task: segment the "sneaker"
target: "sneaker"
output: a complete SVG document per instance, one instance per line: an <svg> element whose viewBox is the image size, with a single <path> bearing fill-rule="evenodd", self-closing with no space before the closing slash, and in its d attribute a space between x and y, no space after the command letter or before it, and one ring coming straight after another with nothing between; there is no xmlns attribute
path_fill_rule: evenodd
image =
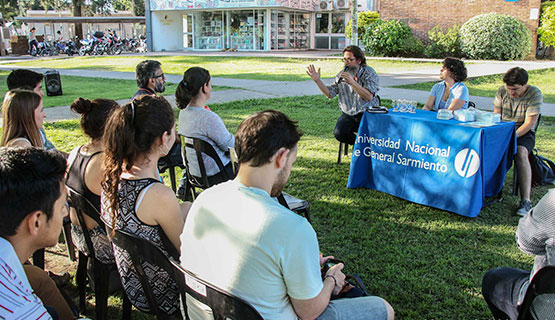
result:
<svg viewBox="0 0 555 320"><path fill-rule="evenodd" d="M531 210L531 202L528 200L522 200L516 214L523 217L524 216Z"/></svg>

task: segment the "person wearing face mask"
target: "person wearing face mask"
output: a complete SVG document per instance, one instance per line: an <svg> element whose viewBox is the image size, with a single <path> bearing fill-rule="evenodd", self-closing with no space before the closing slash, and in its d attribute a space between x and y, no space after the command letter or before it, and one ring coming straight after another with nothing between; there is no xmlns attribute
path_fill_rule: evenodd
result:
<svg viewBox="0 0 555 320"><path fill-rule="evenodd" d="M376 95L379 89L379 77L372 67L366 65L366 59L362 50L358 46L350 45L343 50L345 68L335 77L334 81L330 86L326 86L320 78L320 68L316 69L314 65L309 65L306 72L317 85L324 95L330 99L338 95L339 107L342 113L337 122L334 131L334 135L338 141L354 145L356 137L362 116L365 109L379 105L379 99Z"/></svg>
<svg viewBox="0 0 555 320"><path fill-rule="evenodd" d="M134 99L142 95L154 95L157 93L163 93L165 90L165 82L166 78L161 67L161 63L157 61L153 60L145 60L136 65L136 78L138 89L138 91L134 94L133 99Z"/></svg>

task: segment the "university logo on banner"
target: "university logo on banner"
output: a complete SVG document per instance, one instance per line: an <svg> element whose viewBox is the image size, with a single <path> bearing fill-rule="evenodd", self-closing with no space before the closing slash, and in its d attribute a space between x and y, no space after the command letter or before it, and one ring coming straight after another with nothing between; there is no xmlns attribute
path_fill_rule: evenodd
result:
<svg viewBox="0 0 555 320"><path fill-rule="evenodd" d="M475 150L466 148L459 152L456 156L455 161L455 167L456 171L461 177L466 178L472 177L478 170L480 166L480 160L479 156Z"/></svg>

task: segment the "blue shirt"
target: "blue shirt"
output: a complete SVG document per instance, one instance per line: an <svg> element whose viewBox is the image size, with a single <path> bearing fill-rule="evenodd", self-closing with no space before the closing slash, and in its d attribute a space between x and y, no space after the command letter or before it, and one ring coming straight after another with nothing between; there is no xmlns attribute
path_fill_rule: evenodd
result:
<svg viewBox="0 0 555 320"><path fill-rule="evenodd" d="M461 109L468 109L469 93L468 89L464 83L460 82L456 82L450 90L448 99L445 103L443 108L450 108L449 107L454 99L459 99L465 101L465 103ZM446 86L444 81L435 84L430 92L430 96L433 96L435 99L433 109L435 111L442 108L440 105L441 100L443 96Z"/></svg>

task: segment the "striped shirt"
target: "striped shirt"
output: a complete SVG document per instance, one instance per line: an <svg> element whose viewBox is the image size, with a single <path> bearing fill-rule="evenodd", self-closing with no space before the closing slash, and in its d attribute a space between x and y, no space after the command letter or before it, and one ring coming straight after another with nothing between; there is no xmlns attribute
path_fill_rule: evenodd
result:
<svg viewBox="0 0 555 320"><path fill-rule="evenodd" d="M341 72L336 76L332 85L328 87L330 94L330 99L338 95L339 107L346 114L351 115L355 115L365 111L365 108L376 106L379 104L376 94L379 90L379 77L372 67L366 66L361 66L355 78L360 85L370 91L374 96L371 101L364 100L359 95L351 86L344 81L339 82Z"/></svg>
<svg viewBox="0 0 555 320"><path fill-rule="evenodd" d="M517 245L520 250L528 254L535 255L534 264L530 277L530 281L537 271L546 266L551 265L555 265L555 189L550 189L548 192L528 214L520 219L517 229L516 238ZM520 301L523 299L529 284L527 281L521 288L519 293Z"/></svg>
<svg viewBox="0 0 555 320"><path fill-rule="evenodd" d="M0 236L0 319L38 319L42 320L53 319L47 312L40 299L34 294L26 276L22 265L9 241Z"/></svg>
<svg viewBox="0 0 555 320"><path fill-rule="evenodd" d="M501 109L501 119L507 121L514 121L517 129L525 122L526 117L528 117L540 114L543 101L543 97L541 91L536 87L530 86L521 98L515 98L511 97L505 86L501 86L498 90L494 102L494 107Z"/></svg>

